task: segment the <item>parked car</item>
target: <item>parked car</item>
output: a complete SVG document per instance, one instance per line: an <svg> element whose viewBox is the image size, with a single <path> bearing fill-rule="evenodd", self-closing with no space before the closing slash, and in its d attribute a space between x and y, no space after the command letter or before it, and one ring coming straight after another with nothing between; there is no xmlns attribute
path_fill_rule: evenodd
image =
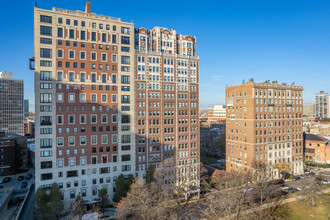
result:
<svg viewBox="0 0 330 220"><path fill-rule="evenodd" d="M279 193L281 196L286 195L289 193L287 191L282 191Z"/></svg>
<svg viewBox="0 0 330 220"><path fill-rule="evenodd" d="M6 183L10 182L11 181L11 177L7 177L5 178L4 178L3 182Z"/></svg>
<svg viewBox="0 0 330 220"><path fill-rule="evenodd" d="M290 193L294 193L298 191L297 189L293 188L289 188L288 191Z"/></svg>
<svg viewBox="0 0 330 220"><path fill-rule="evenodd" d="M283 184L286 182L282 179L281 179L279 180L278 180L274 182L276 185Z"/></svg>
<svg viewBox="0 0 330 220"><path fill-rule="evenodd" d="M25 180L23 183L22 181L21 188L25 188L29 185L28 184Z"/></svg>
<svg viewBox="0 0 330 220"><path fill-rule="evenodd" d="M301 191L303 189L300 187L296 187L297 190Z"/></svg>
<svg viewBox="0 0 330 220"><path fill-rule="evenodd" d="M1 177L0 180L0 184L3 183L3 179Z"/></svg>
<svg viewBox="0 0 330 220"><path fill-rule="evenodd" d="M296 181L301 179L301 177L299 176L296 177L292 180Z"/></svg>
<svg viewBox="0 0 330 220"><path fill-rule="evenodd" d="M32 174L30 173L24 178L27 180L31 179L32 178Z"/></svg>
<svg viewBox="0 0 330 220"><path fill-rule="evenodd" d="M246 188L245 189L244 187L243 192L250 191L252 190L252 187L248 187Z"/></svg>
<svg viewBox="0 0 330 220"><path fill-rule="evenodd" d="M4 188L4 186L0 185L0 188Z"/></svg>
<svg viewBox="0 0 330 220"><path fill-rule="evenodd" d="M323 182L321 183L327 185L330 184L330 179L328 180L321 181Z"/></svg>
<svg viewBox="0 0 330 220"><path fill-rule="evenodd" d="M284 184L280 187L284 190L285 190L289 189L289 186L285 184Z"/></svg>
<svg viewBox="0 0 330 220"><path fill-rule="evenodd" d="M25 177L23 176L19 176L18 179L18 181L20 181L24 180Z"/></svg>

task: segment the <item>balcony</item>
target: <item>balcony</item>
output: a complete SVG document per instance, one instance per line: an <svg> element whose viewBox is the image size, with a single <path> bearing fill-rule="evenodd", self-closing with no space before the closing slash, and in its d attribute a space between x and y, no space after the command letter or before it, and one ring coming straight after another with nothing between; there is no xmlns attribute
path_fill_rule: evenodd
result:
<svg viewBox="0 0 330 220"><path fill-rule="evenodd" d="M33 57L34 58L30 58L29 61L29 69L31 70L35 70L35 58Z"/></svg>

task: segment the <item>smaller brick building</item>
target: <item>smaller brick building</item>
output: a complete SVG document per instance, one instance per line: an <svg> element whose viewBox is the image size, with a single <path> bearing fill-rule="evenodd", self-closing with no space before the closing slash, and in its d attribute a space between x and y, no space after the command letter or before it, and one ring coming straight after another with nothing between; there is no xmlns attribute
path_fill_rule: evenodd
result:
<svg viewBox="0 0 330 220"><path fill-rule="evenodd" d="M327 139L320 136L314 134L304 133L304 156L306 161L312 161L318 163L330 163L330 147L329 142Z"/></svg>
<svg viewBox="0 0 330 220"><path fill-rule="evenodd" d="M28 156L27 139L26 137L14 134L6 134L5 132L1 131L0 132L0 176L14 175L15 174L24 171L28 169L27 162L28 164Z"/></svg>

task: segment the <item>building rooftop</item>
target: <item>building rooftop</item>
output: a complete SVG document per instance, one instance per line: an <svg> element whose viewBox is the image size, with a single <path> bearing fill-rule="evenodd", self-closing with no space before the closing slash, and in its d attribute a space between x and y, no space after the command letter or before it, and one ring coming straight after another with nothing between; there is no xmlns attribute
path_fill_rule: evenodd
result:
<svg viewBox="0 0 330 220"><path fill-rule="evenodd" d="M4 140L13 139L20 138L25 137L17 134L11 133L6 133L2 131L0 131L0 140Z"/></svg>
<svg viewBox="0 0 330 220"><path fill-rule="evenodd" d="M327 139L317 135L313 134L305 133L304 135L304 139L310 141L317 141L326 142L327 140Z"/></svg>

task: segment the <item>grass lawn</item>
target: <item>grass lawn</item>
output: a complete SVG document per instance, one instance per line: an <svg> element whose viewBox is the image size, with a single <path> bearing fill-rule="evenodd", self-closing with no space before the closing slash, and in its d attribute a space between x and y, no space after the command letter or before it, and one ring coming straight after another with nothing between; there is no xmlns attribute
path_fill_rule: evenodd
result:
<svg viewBox="0 0 330 220"><path fill-rule="evenodd" d="M313 219L322 220L326 220L330 219L330 194L326 194L328 195L322 195L321 198L317 199L316 204L315 206L312 206L306 203L298 202L294 202L286 204L280 207L277 214L279 219L298 220L305 220Z"/></svg>
<svg viewBox="0 0 330 220"><path fill-rule="evenodd" d="M200 159L202 163L208 165L218 163L217 161L218 159L212 157L202 156L201 155Z"/></svg>

